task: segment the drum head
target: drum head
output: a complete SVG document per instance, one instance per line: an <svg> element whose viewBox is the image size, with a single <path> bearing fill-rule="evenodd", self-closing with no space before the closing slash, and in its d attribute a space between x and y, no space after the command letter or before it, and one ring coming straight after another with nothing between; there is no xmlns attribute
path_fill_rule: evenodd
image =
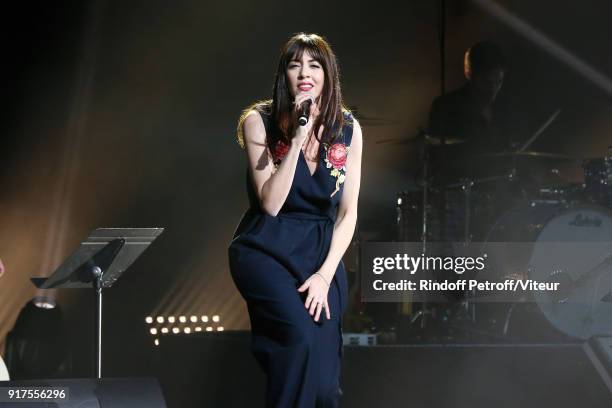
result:
<svg viewBox="0 0 612 408"><path fill-rule="evenodd" d="M478 274L480 278L489 280L502 281L509 279L529 279L529 263L531 255L531 249L538 236L548 221L564 211L563 207L555 205L531 205L526 201L503 214L494 224L486 236L483 247L482 252L489 255L487 269Z"/></svg>
<svg viewBox="0 0 612 408"><path fill-rule="evenodd" d="M612 334L612 213L608 210L598 207L583 207L568 210L550 219L538 234L529 263L529 278L541 282L561 282L558 291L534 291L533 295L541 311L558 330L570 336L583 339L602 334Z"/></svg>

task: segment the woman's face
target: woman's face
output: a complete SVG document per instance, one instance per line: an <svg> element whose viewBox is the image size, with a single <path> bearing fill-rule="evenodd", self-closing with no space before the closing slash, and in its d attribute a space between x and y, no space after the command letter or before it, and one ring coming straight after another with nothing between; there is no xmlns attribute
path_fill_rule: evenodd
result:
<svg viewBox="0 0 612 408"><path fill-rule="evenodd" d="M308 51L304 51L300 59L294 59L290 61L287 67L287 75L289 82L289 89L293 97L301 93L310 93L316 100L321 94L323 89L325 77L323 67L318 61L314 60Z"/></svg>

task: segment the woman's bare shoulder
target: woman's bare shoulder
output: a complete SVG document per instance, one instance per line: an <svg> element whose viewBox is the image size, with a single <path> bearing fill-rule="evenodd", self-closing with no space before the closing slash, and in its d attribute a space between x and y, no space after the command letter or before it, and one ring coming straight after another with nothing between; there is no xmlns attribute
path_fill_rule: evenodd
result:
<svg viewBox="0 0 612 408"><path fill-rule="evenodd" d="M250 142L254 141L260 143L265 141L266 134L266 130L262 113L262 109L266 107L261 103L256 103L243 110L240 116L237 128L237 138L239 143L242 148L246 147L245 142L249 141Z"/></svg>
<svg viewBox="0 0 612 408"><path fill-rule="evenodd" d="M245 142L255 142L260 143L265 141L266 136L266 132L262 116L257 110L253 109L246 113L243 123L243 131Z"/></svg>

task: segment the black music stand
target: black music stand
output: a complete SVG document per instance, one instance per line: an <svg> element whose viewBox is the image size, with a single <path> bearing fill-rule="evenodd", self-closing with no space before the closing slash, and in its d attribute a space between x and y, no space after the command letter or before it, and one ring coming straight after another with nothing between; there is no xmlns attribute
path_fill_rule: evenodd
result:
<svg viewBox="0 0 612 408"><path fill-rule="evenodd" d="M88 238L82 242L78 249L63 262L49 278L30 278L34 285L40 289L64 288L68 289L89 288L95 288L97 296L97 350L96 373L97 378L101 379L102 331L102 290L111 287L121 275L163 231L163 228L98 228L92 232Z"/></svg>

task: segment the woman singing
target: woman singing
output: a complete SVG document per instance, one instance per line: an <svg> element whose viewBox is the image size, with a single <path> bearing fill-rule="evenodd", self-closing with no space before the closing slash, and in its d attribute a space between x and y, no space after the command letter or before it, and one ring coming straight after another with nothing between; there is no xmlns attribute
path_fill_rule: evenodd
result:
<svg viewBox="0 0 612 408"><path fill-rule="evenodd" d="M341 259L351 240L356 224L361 162L362 136L359 124L343 106L336 58L328 43L319 35L302 33L291 37L282 50L275 78L272 100L256 104L245 110L238 125L238 140L246 152L248 166L247 185L250 207L241 220L229 249L230 270L235 283L247 303L252 331L252 351L267 375L266 407L338 407L341 392L339 386L340 365L342 354L341 317L347 306L347 278ZM309 112L309 120L303 127L298 124L299 114Z"/></svg>

